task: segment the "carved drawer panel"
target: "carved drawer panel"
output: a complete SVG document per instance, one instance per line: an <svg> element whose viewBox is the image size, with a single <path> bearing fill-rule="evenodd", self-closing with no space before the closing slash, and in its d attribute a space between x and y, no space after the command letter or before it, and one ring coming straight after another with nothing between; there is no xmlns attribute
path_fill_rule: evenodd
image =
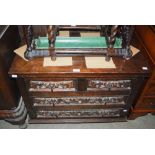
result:
<svg viewBox="0 0 155 155"><path fill-rule="evenodd" d="M33 100L34 106L59 106L76 105L124 105L126 104L127 96L116 96L114 97L69 97L53 98L34 98Z"/></svg>
<svg viewBox="0 0 155 155"><path fill-rule="evenodd" d="M73 80L69 80L67 81L30 81L29 91L51 91L55 92L66 91L75 91L75 88Z"/></svg>
<svg viewBox="0 0 155 155"><path fill-rule="evenodd" d="M131 80L112 80L108 81L100 80L88 80L88 86L87 90L104 90L108 91L113 90L111 91L116 90L130 90L131 88Z"/></svg>
<svg viewBox="0 0 155 155"><path fill-rule="evenodd" d="M37 117L40 118L95 118L112 117L117 117L124 116L124 114L123 109L82 109L78 110L74 110L60 111L37 111Z"/></svg>

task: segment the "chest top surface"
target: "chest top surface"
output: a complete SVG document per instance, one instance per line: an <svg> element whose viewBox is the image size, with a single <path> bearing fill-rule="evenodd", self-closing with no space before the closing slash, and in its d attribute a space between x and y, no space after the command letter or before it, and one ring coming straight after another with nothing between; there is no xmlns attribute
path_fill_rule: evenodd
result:
<svg viewBox="0 0 155 155"><path fill-rule="evenodd" d="M143 55L142 52L140 52L129 60L125 60L121 58L115 57L116 58L112 58L114 63L116 66L116 68L110 69L106 68L102 69L88 69L86 66L84 57L72 57L73 64L72 66L68 66L54 67L53 66L47 67L43 67L43 58L36 58L32 60L28 61L24 61L23 59L18 56L16 56L14 60L10 69L9 74L15 74L23 76L28 76L35 75L37 76L48 75L49 77L59 75L61 76L65 74L66 75L83 75L81 74L93 76L94 75L114 74L133 74L131 75L144 74L149 75L151 69L148 64L147 61ZM74 70L74 69L78 69L81 71L75 73Z"/></svg>

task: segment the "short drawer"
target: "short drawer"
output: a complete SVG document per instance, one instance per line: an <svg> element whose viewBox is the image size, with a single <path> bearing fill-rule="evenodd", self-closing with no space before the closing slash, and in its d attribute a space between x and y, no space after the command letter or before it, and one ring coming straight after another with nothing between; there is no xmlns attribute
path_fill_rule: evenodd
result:
<svg viewBox="0 0 155 155"><path fill-rule="evenodd" d="M43 111L37 111L37 118L101 118L108 117L106 118L111 117L118 117L125 116L126 110L124 113L123 109L81 109L79 110L74 110L58 111L47 111L41 110Z"/></svg>
<svg viewBox="0 0 155 155"><path fill-rule="evenodd" d="M50 98L32 98L33 102L33 105L36 106L69 106L80 105L78 106L83 105L102 105L109 106L107 105L115 106L120 105L118 106L123 106L128 103L127 102L128 96L112 96L108 97L110 96L102 97L97 96L91 97L87 96L83 97L83 96L81 97L78 96L74 97L62 97L58 98L60 97Z"/></svg>
<svg viewBox="0 0 155 155"><path fill-rule="evenodd" d="M127 90L131 90L131 80L107 80L109 81L103 80L99 80L97 79L93 80L89 79L88 82L88 87L87 89L88 91L93 90L99 90L112 91Z"/></svg>
<svg viewBox="0 0 155 155"><path fill-rule="evenodd" d="M69 91L75 91L75 87L74 80L65 80L67 81L63 80L65 81L30 81L29 84L29 91L31 92L36 91L51 92L51 91L54 92Z"/></svg>
<svg viewBox="0 0 155 155"><path fill-rule="evenodd" d="M29 81L29 87L28 87L30 92L68 92L85 91L130 91L131 89L131 80L110 80L92 79L86 79L76 78L78 79L74 79L68 80L69 79L57 81L52 80L50 81L38 80L38 81L33 80Z"/></svg>

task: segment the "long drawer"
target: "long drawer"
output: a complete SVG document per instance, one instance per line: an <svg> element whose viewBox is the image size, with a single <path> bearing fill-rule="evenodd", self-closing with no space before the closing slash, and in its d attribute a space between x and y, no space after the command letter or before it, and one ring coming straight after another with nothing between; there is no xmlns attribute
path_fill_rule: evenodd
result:
<svg viewBox="0 0 155 155"><path fill-rule="evenodd" d="M43 98L35 97L32 98L33 106L72 106L77 105L75 106L88 105L105 105L118 106L116 105L123 106L127 104L127 102L128 96L103 96L105 97L99 96L84 96L76 97L78 96L73 96L71 97L52 97L54 98L47 97Z"/></svg>
<svg viewBox="0 0 155 155"><path fill-rule="evenodd" d="M126 111L125 111L122 109L81 109L79 110L74 110L58 111L44 111L46 110L37 111L37 118L54 118L52 119L57 118L101 118L108 117L106 118L111 117L122 117L126 115Z"/></svg>

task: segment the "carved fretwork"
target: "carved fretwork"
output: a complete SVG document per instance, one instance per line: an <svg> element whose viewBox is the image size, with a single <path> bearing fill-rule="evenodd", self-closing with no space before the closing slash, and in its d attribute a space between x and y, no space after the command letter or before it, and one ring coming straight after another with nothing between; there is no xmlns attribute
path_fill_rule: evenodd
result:
<svg viewBox="0 0 155 155"><path fill-rule="evenodd" d="M89 80L88 83L88 88L87 90L92 89L96 89L111 90L118 90L131 89L131 80L126 80L110 81L94 80Z"/></svg>
<svg viewBox="0 0 155 155"><path fill-rule="evenodd" d="M54 81L56 82L52 81L53 82L49 81L30 81L30 89L28 90L33 91L41 91L45 90L50 91L56 91L54 90L59 91L59 90L62 91L75 91L75 89L73 81Z"/></svg>
<svg viewBox="0 0 155 155"><path fill-rule="evenodd" d="M69 97L53 98L34 98L34 106L55 106L64 105L62 106L67 105L65 106L70 105L125 105L126 101L124 96L120 96L122 97Z"/></svg>
<svg viewBox="0 0 155 155"><path fill-rule="evenodd" d="M58 111L38 111L37 113L37 117L40 118L88 118L86 117L90 118L93 118L98 117L96 118L111 117L120 117L122 114L122 110L124 109L84 109L86 110L82 109L80 110Z"/></svg>

